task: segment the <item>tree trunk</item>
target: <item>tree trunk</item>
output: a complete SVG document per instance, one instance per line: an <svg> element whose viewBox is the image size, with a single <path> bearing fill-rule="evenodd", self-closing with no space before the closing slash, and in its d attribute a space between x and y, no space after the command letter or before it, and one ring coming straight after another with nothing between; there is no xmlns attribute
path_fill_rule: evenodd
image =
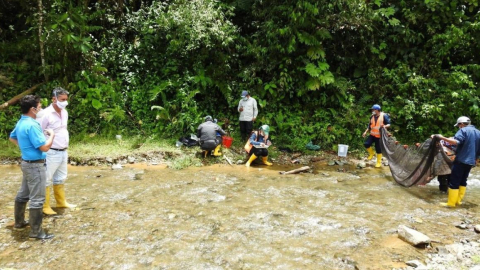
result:
<svg viewBox="0 0 480 270"><path fill-rule="evenodd" d="M42 0L38 0L38 12L39 16L38 21L39 19L38 32L39 40L40 52L42 68L44 76L46 82L48 82L48 76L46 68L45 58L44 47L44 43L42 39L43 21L43 5Z"/></svg>
<svg viewBox="0 0 480 270"><path fill-rule="evenodd" d="M20 99L26 95L30 94L36 91L36 90L39 86L43 84L44 83L40 83L30 88L18 95L17 95L5 103L0 105L0 110L3 110L9 106L12 105L16 104Z"/></svg>

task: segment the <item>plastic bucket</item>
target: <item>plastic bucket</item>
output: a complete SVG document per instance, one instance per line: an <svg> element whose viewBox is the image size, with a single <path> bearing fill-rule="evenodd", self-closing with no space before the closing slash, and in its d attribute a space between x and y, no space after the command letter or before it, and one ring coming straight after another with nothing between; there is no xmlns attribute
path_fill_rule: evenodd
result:
<svg viewBox="0 0 480 270"><path fill-rule="evenodd" d="M233 141L233 138L232 137L224 136L222 137L223 141L222 142L223 146L227 147L225 148L230 148L231 145Z"/></svg>
<svg viewBox="0 0 480 270"><path fill-rule="evenodd" d="M342 157L346 157L347 156L348 148L350 146L342 144L338 144L338 156Z"/></svg>

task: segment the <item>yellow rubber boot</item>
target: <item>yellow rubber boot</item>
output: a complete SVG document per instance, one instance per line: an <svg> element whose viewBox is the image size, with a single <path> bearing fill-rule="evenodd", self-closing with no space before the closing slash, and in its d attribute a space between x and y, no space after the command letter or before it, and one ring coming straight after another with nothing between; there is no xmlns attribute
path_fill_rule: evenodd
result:
<svg viewBox="0 0 480 270"><path fill-rule="evenodd" d="M216 156L221 156L222 154L223 153L219 152L221 147L220 143L219 146L218 144L214 151L213 155Z"/></svg>
<svg viewBox="0 0 480 270"><path fill-rule="evenodd" d="M268 162L268 156L264 156L266 157L262 157L262 161L264 165L270 166L274 165L272 163Z"/></svg>
<svg viewBox="0 0 480 270"><path fill-rule="evenodd" d="M55 198L56 200L56 207L59 208L75 208L76 206L77 205L69 204L67 201L66 203L65 194L64 184L59 184L61 185L53 185Z"/></svg>
<svg viewBox="0 0 480 270"><path fill-rule="evenodd" d="M462 204L462 201L465 195L466 191L466 186L459 186L458 198L456 204L456 206L458 206Z"/></svg>
<svg viewBox="0 0 480 270"><path fill-rule="evenodd" d="M375 151L371 148L373 147L370 147L366 149L369 154L369 157L368 155L367 160L370 160L374 157L375 153Z"/></svg>
<svg viewBox="0 0 480 270"><path fill-rule="evenodd" d="M45 201L43 205L43 213L47 215L55 215L58 213L51 208L50 203L50 197L51 189L50 187L46 187Z"/></svg>
<svg viewBox="0 0 480 270"><path fill-rule="evenodd" d="M251 163L258 157L254 154L253 153L245 165L246 167L250 167Z"/></svg>
<svg viewBox="0 0 480 270"><path fill-rule="evenodd" d="M376 168L380 168L382 164L381 163L382 158L382 154L377 154L377 161L375 166Z"/></svg>
<svg viewBox="0 0 480 270"><path fill-rule="evenodd" d="M459 194L459 189L453 189L449 188L448 191L448 202L446 203L441 203L442 206L449 207L456 207L456 204L458 200Z"/></svg>

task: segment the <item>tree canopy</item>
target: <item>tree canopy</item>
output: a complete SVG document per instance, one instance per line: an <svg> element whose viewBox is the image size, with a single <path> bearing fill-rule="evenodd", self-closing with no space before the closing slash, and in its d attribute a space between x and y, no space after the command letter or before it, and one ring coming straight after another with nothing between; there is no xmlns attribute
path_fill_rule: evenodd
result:
<svg viewBox="0 0 480 270"><path fill-rule="evenodd" d="M365 130L372 105L377 103L391 116L393 133L406 141L422 141L432 133L453 134L456 118L462 115L470 116L474 125L479 120L480 38L480 8L477 0L371 0L284 1L276 0L167 0L163 1L123 0L20 0L16 1L0 1L0 103L37 84L44 83L37 94L49 99L52 87L62 86L71 92L70 129L75 133L117 134L124 133L173 137L194 131L205 115L213 115L224 123L228 118L234 132L238 117L237 107L241 90L248 90L258 102L260 112L256 125L269 124L276 141L300 148L311 140L325 148L344 142L356 147L362 144L361 134ZM0 111L1 131L6 135L12 130L20 112L15 107Z"/></svg>

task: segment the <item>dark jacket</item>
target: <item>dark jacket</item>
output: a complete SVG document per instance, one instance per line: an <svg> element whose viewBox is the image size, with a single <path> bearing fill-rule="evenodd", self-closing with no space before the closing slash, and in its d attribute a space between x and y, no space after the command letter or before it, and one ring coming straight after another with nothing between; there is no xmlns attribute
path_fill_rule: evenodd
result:
<svg viewBox="0 0 480 270"><path fill-rule="evenodd" d="M202 148L211 148L217 146L219 142L217 138L217 132L222 135L226 135L226 133L220 126L215 123L211 121L207 121L199 125L198 129L197 130L197 136L200 140L200 144Z"/></svg>

